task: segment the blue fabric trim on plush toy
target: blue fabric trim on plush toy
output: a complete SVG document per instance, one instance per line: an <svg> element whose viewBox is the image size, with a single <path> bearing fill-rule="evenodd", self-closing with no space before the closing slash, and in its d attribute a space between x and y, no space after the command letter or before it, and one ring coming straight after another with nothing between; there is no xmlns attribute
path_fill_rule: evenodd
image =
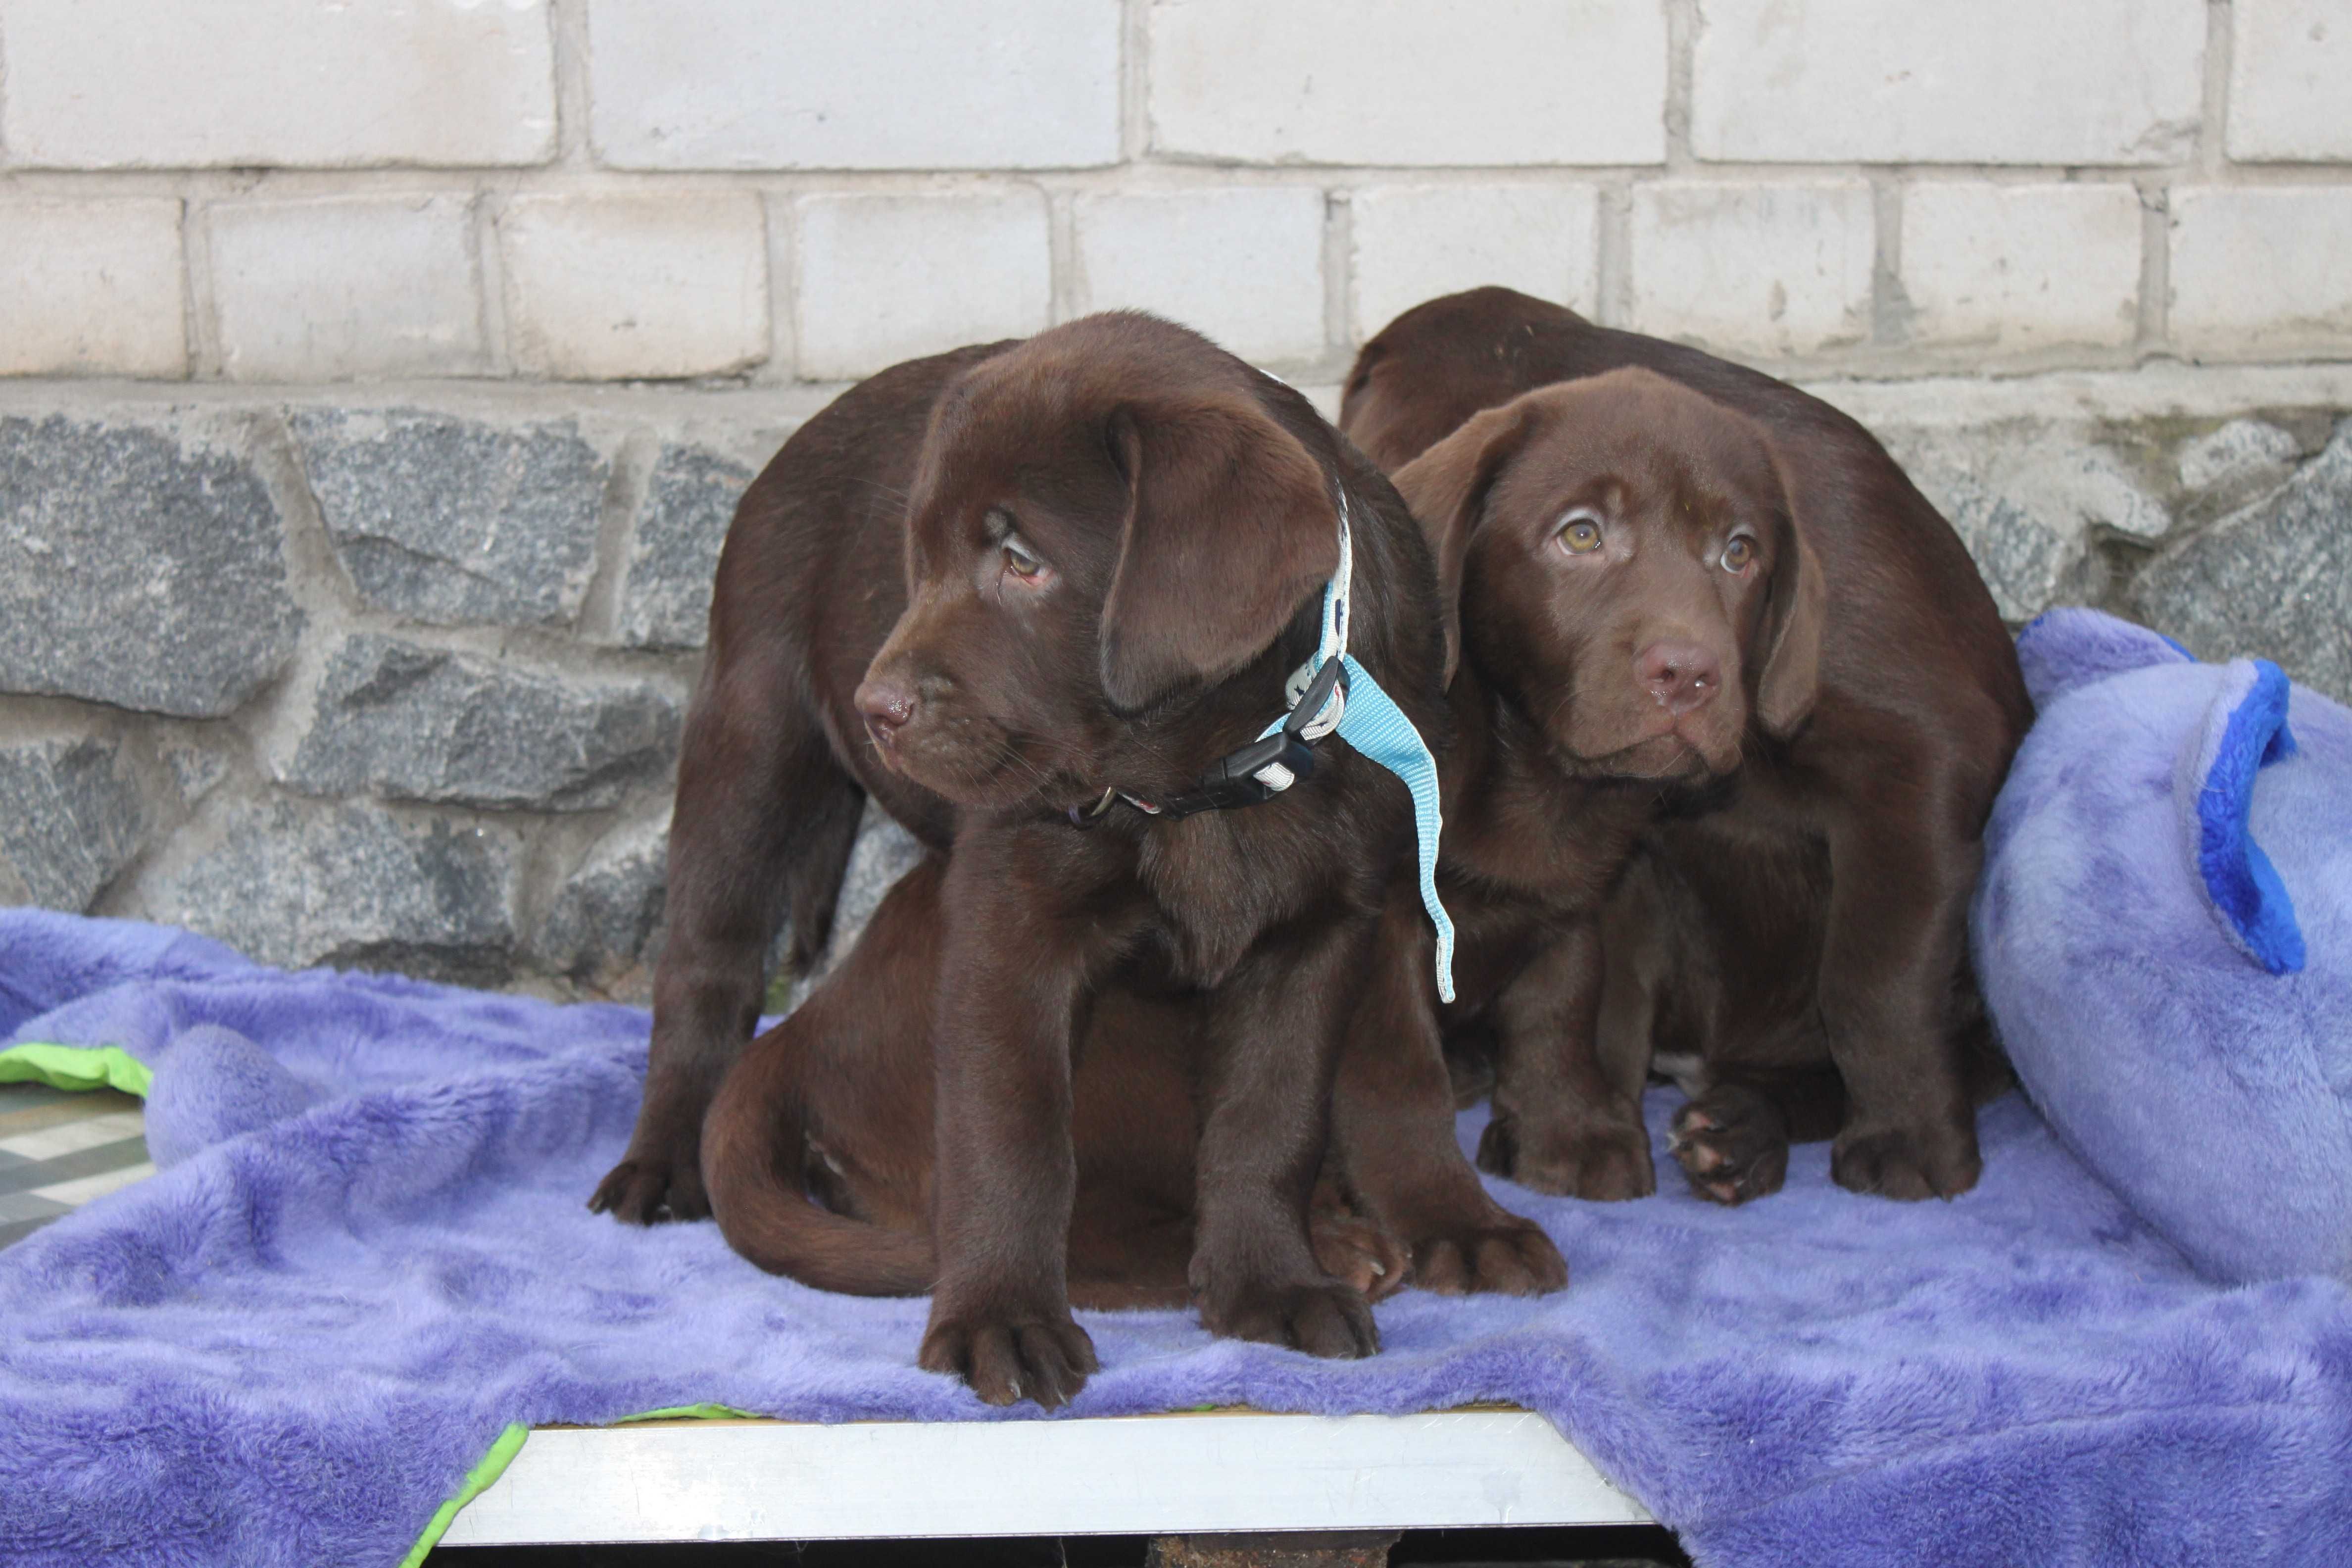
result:
<svg viewBox="0 0 2352 1568"><path fill-rule="evenodd" d="M2290 681L2277 666L2264 659L2232 664L2228 685L2215 701L2203 726L2182 753L2183 782L2196 786L2176 790L2176 798L2191 808L2186 824L2192 858L2211 905L2231 942L2273 975L2300 972L2305 963L2305 946L2291 900L2271 860L2252 837L2250 822L2254 785L2260 768L2294 754L2295 745L2286 722Z"/></svg>

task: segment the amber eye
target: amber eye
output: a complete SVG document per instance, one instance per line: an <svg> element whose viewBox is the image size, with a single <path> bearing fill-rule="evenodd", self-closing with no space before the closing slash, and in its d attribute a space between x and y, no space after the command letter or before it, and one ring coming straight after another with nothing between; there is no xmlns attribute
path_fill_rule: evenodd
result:
<svg viewBox="0 0 2352 1568"><path fill-rule="evenodd" d="M1558 537L1562 547L1572 554L1588 554L1599 549L1602 542L1602 530L1600 521L1590 512L1579 511L1570 514L1563 524Z"/></svg>
<svg viewBox="0 0 2352 1568"><path fill-rule="evenodd" d="M1017 535L1007 535L1001 546L1006 569L1013 577L1024 584L1034 585L1043 578L1047 569L1045 563L1031 551Z"/></svg>
<svg viewBox="0 0 2352 1568"><path fill-rule="evenodd" d="M1726 546L1721 558L1721 564L1726 571L1736 574L1745 571L1754 558L1755 551L1753 541L1743 535L1733 538Z"/></svg>

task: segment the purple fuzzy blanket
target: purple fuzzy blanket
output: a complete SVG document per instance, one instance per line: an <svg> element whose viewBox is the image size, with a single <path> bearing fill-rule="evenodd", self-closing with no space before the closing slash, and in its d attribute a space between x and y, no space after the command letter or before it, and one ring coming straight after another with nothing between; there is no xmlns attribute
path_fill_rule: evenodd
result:
<svg viewBox="0 0 2352 1568"><path fill-rule="evenodd" d="M0 1252L0 1563L395 1563L509 1423L591 1422L704 1401L811 1420L1009 1418L912 1363L926 1303L835 1298L761 1275L732 1256L709 1224L634 1231L586 1212L583 1199L627 1139L645 1060L646 1018L627 1008L555 1006L382 977L277 973L171 931L22 911L0 914L0 1040L120 1047L153 1071L148 1125L163 1172ZM1308 1412L1407 1412L1496 1399L1537 1409L1674 1529L1701 1564L2318 1564L2352 1560L2352 1295L2323 1278L2228 1290L2203 1284L2012 1097L1984 1114L1985 1182L1956 1203L1906 1205L1844 1194L1828 1182L1824 1144L1798 1150L1784 1194L1735 1211L1694 1201L1669 1163L1656 1198L1610 1205L1502 1194L1549 1227L1571 1263L1570 1290L1544 1300L1448 1300L1409 1290L1378 1309L1385 1353L1351 1364L1210 1339L1182 1314L1089 1315L1104 1369L1067 1414L1076 1417L1230 1403Z"/></svg>

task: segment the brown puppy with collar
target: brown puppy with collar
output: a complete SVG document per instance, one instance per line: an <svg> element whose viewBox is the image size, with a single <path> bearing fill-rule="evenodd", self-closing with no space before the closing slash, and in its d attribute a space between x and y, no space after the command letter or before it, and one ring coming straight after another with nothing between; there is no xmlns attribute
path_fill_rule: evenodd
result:
<svg viewBox="0 0 2352 1568"><path fill-rule="evenodd" d="M1576 1154L1609 1129L1629 1147L1640 1126L1632 1095L1653 1055L1695 1094L1677 1120L1676 1152L1697 1191L1733 1203L1778 1188L1790 1137L1835 1135L1832 1173L1848 1188L1912 1200L1967 1191L1980 1172L1973 1108L2007 1080L1965 964L1965 912L1980 859L1980 830L2030 713L2011 641L1960 541L1865 430L1827 405L1780 382L1679 345L1607 329L1509 289L1484 289L1416 307L1364 346L1345 392L1342 427L1400 481L1433 529L1468 516L1463 604L1465 665L1482 636L1528 645L1487 621L1486 591L1525 595L1515 615L1572 618L1625 598L1660 612L1651 627L1614 616L1576 656L1563 751L1577 769L1657 780L1664 812L1606 926L1608 1063L1546 1052L1538 1031L1505 1032L1497 1063L1496 1119L1481 1163L1553 1190L1622 1196L1623 1183ZM1488 471L1458 457L1474 430L1518 445L1531 388L1567 394L1623 377L1632 366L1700 395L1757 433L1751 483L1693 501L1678 552L1660 552L1646 532L1628 552L1626 504L1606 487L1546 502L1568 539L1583 508L1596 542L1552 601L1534 575L1483 591L1474 580L1479 528L1508 489L1449 507L1416 472L1444 444L1452 476ZM1752 571L1763 614L1750 629L1733 614L1726 584ZM1562 450L1591 449L1579 421L1552 426ZM1739 517L1767 516L1735 563ZM1507 830L1490 853L1501 863L1520 852Z"/></svg>
<svg viewBox="0 0 2352 1568"><path fill-rule="evenodd" d="M1375 963L1391 885L1410 869L1413 824L1404 787L1340 742L1325 742L1312 773L1266 805L1165 820L1119 807L1083 832L1073 821L1113 789L1146 802L1176 796L1286 710L1285 680L1314 650L1344 495L1353 530L1356 614L1349 647L1423 732L1442 746L1441 636L1426 547L1394 490L1297 395L1181 327L1118 314L896 368L852 391L794 437L746 497L721 557L707 668L688 716L671 845L670 938L656 973L654 1049L637 1131L593 1201L632 1218L698 1210L701 1115L757 1012L761 959L789 896L799 957L820 951L863 795L951 856L945 870L932 1039L937 1104L930 1230L938 1264L921 1364L963 1374L985 1399L1064 1403L1095 1365L1090 1342L1069 1315L1067 1247L1076 1176L1071 1133L1071 1050L1107 984L1199 998L1203 1070L1191 1285L1211 1330L1343 1356L1377 1348L1361 1295L1318 1266L1307 1226L1344 1031Z"/></svg>

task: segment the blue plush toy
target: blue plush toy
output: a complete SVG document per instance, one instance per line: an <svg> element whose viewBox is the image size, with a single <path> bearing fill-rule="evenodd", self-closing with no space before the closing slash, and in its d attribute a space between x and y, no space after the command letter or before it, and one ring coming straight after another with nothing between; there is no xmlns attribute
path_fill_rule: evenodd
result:
<svg viewBox="0 0 2352 1568"><path fill-rule="evenodd" d="M2090 610L2059 610L2036 620L2020 638L2019 655L2039 711L1988 826L1986 864L1972 913L1973 952L1982 989L2027 1091L2074 1151L2210 1277L2231 1282L2317 1273L2352 1278L2352 710L2290 683L2266 660L2202 665L2160 635Z"/></svg>

